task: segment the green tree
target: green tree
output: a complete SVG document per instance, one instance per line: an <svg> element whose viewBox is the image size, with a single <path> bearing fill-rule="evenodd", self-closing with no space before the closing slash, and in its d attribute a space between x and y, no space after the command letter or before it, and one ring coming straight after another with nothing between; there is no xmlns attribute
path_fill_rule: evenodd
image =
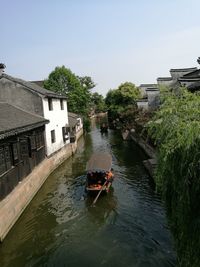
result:
<svg viewBox="0 0 200 267"><path fill-rule="evenodd" d="M179 95L165 91L162 95L162 104L160 108L156 113L152 121L148 122L149 132L150 136L154 139L158 149L158 165L156 175L156 180L157 188L161 191L166 204L168 213L175 238L177 247L179 266L195 267L200 266L200 241L199 237L200 233L200 211L199 207L200 197L200 112L200 95L189 93L185 88L179 88Z"/></svg>
<svg viewBox="0 0 200 267"><path fill-rule="evenodd" d="M98 92L96 92L92 94L91 99L92 107L95 113L104 112L106 111L106 106L105 101L102 95L97 93Z"/></svg>
<svg viewBox="0 0 200 267"><path fill-rule="evenodd" d="M87 76L81 77L77 76L77 78L78 78L80 82L83 87L84 88L88 90L89 90L95 87L96 85L91 78L92 77Z"/></svg>
<svg viewBox="0 0 200 267"><path fill-rule="evenodd" d="M87 118L89 113L91 101L91 95L90 90L94 84L91 78L87 76L82 78L81 77L77 77L72 71L64 66L60 66L62 67L57 67L49 74L48 79L44 81L44 87L47 89L64 94L67 98L68 106L68 110L71 112L77 113L83 116L84 120L88 125L88 120Z"/></svg>
<svg viewBox="0 0 200 267"><path fill-rule="evenodd" d="M82 87L81 86L80 80L76 77L76 75L72 73L70 69L69 69L64 66L60 67L57 67L49 74L48 79L44 81L44 86L45 88L53 91L62 93L66 95L71 91L77 90Z"/></svg>
<svg viewBox="0 0 200 267"><path fill-rule="evenodd" d="M118 89L114 89L109 91L106 96L105 101L106 104L108 108L109 116L110 120L115 119L122 117L124 113L125 113L131 110L135 110L136 108L136 100L140 97L140 93L138 88L132 83L128 82L125 82L118 87Z"/></svg>

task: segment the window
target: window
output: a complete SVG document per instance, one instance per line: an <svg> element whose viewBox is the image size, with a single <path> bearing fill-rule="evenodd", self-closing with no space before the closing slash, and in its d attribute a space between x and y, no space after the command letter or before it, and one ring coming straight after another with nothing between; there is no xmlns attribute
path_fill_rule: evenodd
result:
<svg viewBox="0 0 200 267"><path fill-rule="evenodd" d="M9 147L8 145L4 147L5 154L6 164L6 169L8 170L12 167L11 152L10 145Z"/></svg>
<svg viewBox="0 0 200 267"><path fill-rule="evenodd" d="M30 142L31 150L35 150L36 148L36 140L35 135L33 135L28 138L30 138Z"/></svg>
<svg viewBox="0 0 200 267"><path fill-rule="evenodd" d="M64 110L64 104L63 99L60 99L60 104L61 110Z"/></svg>
<svg viewBox="0 0 200 267"><path fill-rule="evenodd" d="M6 171L5 158L4 151L3 147L0 147L0 175L4 173Z"/></svg>
<svg viewBox="0 0 200 267"><path fill-rule="evenodd" d="M52 109L53 111L53 103L52 98L48 98L48 104L50 112Z"/></svg>
<svg viewBox="0 0 200 267"><path fill-rule="evenodd" d="M41 146L40 143L40 137L38 133L37 133L35 137L36 143L36 148L39 148Z"/></svg>
<svg viewBox="0 0 200 267"><path fill-rule="evenodd" d="M0 147L0 175L1 175L5 172L12 168L12 164L11 151L11 147L8 145L4 145Z"/></svg>
<svg viewBox="0 0 200 267"><path fill-rule="evenodd" d="M52 130L51 133L51 142L54 143L56 142L55 134L55 130Z"/></svg>
<svg viewBox="0 0 200 267"><path fill-rule="evenodd" d="M12 146L13 161L14 165L18 163L19 162L18 149L17 143L13 143Z"/></svg>
<svg viewBox="0 0 200 267"><path fill-rule="evenodd" d="M28 139L23 139L25 140L20 140L20 153L22 158L27 157L29 153L28 148Z"/></svg>
<svg viewBox="0 0 200 267"><path fill-rule="evenodd" d="M42 132L37 132L35 138L36 136L36 145L37 149L38 149L44 146L44 137Z"/></svg>

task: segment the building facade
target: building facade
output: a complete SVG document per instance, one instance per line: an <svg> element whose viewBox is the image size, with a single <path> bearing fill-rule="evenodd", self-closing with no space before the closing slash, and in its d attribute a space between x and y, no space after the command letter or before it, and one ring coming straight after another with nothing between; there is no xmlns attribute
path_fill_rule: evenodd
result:
<svg viewBox="0 0 200 267"><path fill-rule="evenodd" d="M45 147L44 136L45 124L49 122L39 115L34 115L24 111L9 104L1 102L0 105L0 172L0 200L7 196L21 180L29 174L33 169L37 165L45 158Z"/></svg>
<svg viewBox="0 0 200 267"><path fill-rule="evenodd" d="M38 115L50 121L45 127L45 133L46 155L50 156L57 151L70 142L69 133L67 130L68 122L67 100L65 96L45 89L33 83L22 80L8 75L4 73L0 73L0 100L11 104L17 107L33 114Z"/></svg>

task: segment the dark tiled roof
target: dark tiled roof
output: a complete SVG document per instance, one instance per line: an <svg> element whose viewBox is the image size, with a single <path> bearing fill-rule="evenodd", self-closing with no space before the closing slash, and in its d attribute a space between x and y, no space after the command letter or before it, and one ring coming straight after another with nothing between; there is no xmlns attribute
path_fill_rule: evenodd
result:
<svg viewBox="0 0 200 267"><path fill-rule="evenodd" d="M75 113L69 112L68 113L69 116L77 119L81 117L81 116Z"/></svg>
<svg viewBox="0 0 200 267"><path fill-rule="evenodd" d="M159 91L159 89L157 88L152 88L154 87L150 88L147 88L146 90L147 92L154 91Z"/></svg>
<svg viewBox="0 0 200 267"><path fill-rule="evenodd" d="M187 86L188 90L193 91L199 91L200 89L200 81L196 81L198 82L192 83L192 84Z"/></svg>
<svg viewBox="0 0 200 267"><path fill-rule="evenodd" d="M157 81L172 81L172 77L159 77L158 76Z"/></svg>
<svg viewBox="0 0 200 267"><path fill-rule="evenodd" d="M158 85L156 84L142 84L138 87L156 87Z"/></svg>
<svg viewBox="0 0 200 267"><path fill-rule="evenodd" d="M41 81L30 81L30 82L35 84L41 87L43 87L44 83L44 80L39 80Z"/></svg>
<svg viewBox="0 0 200 267"><path fill-rule="evenodd" d="M191 77L192 78L187 77L183 78L185 77L183 75L182 77L178 79L178 81L183 82L191 82L191 83L200 81L200 77L195 78Z"/></svg>
<svg viewBox="0 0 200 267"><path fill-rule="evenodd" d="M11 136L24 132L28 131L43 125L49 122L49 121L37 115L29 113L16 107L9 104L8 103L0 102L0 139L3 139L9 136Z"/></svg>
<svg viewBox="0 0 200 267"><path fill-rule="evenodd" d="M180 68L174 69L170 69L170 72L192 72L198 69L196 68L198 67L193 67L191 68L182 68L178 69Z"/></svg>
<svg viewBox="0 0 200 267"><path fill-rule="evenodd" d="M1 78L5 78L11 81L22 85L26 87L26 88L34 93L39 94L39 95L44 97L59 98L65 98L66 100L66 96L62 95L52 91L46 89L41 87L34 83L28 82L18 78L15 78L11 76L4 73L3 72L0 76L0 80Z"/></svg>
<svg viewBox="0 0 200 267"><path fill-rule="evenodd" d="M200 69L198 69L194 71L189 73L185 74L178 79L182 80L183 79L184 80L189 79L187 80L194 79L200 79Z"/></svg>
<svg viewBox="0 0 200 267"><path fill-rule="evenodd" d="M69 124L71 127L72 127L76 126L77 122L77 119L81 117L80 116L74 113L70 112L68 112Z"/></svg>

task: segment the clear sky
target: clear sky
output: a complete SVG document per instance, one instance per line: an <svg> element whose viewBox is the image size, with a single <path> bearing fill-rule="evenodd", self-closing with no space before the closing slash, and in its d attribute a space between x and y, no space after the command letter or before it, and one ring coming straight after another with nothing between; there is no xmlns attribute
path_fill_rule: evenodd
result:
<svg viewBox="0 0 200 267"><path fill-rule="evenodd" d="M155 83L158 76L169 76L169 68L176 68L193 67L198 66L196 61L200 53L200 0L194 0L0 0L0 16L1 20L0 37L0 62L7 64L6 73L27 80L38 80L46 78L55 67L64 65L77 75L82 76L91 76L97 85L94 91L105 95L108 90L116 88L122 83L126 81L132 82L138 85L142 83Z"/></svg>

